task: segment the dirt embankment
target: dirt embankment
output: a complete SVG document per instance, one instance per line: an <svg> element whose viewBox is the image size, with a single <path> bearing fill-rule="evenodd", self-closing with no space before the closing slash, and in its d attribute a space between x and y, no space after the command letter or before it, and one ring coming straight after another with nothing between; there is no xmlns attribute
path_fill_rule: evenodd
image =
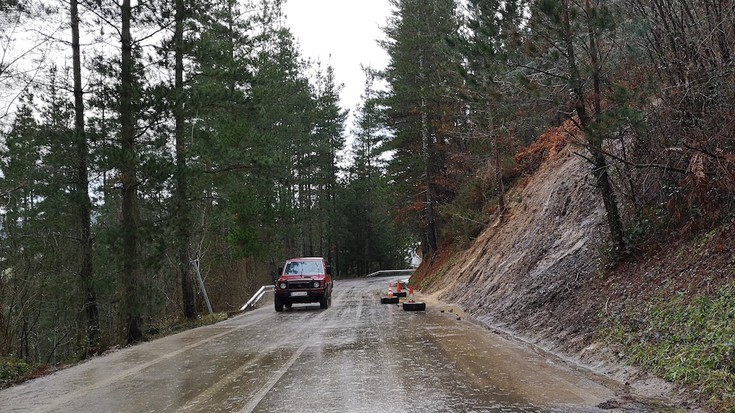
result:
<svg viewBox="0 0 735 413"><path fill-rule="evenodd" d="M616 354L602 343L598 333L606 306L610 305L609 279L604 279L604 238L607 233L604 210L597 191L591 183L590 165L568 146L547 159L533 176L508 194L508 209L503 217L485 229L467 250L439 256L419 270L423 292L435 296L442 301L456 304L490 327L509 331L548 350L591 367L630 385L631 391L639 396L670 399L672 388L662 381L646 377L621 364Z"/></svg>
<svg viewBox="0 0 735 413"><path fill-rule="evenodd" d="M590 169L588 164L567 147L547 160L524 185L511 191L508 197L508 209L503 218L490 225L475 241L469 249L459 253L444 265L445 276L429 285L430 292L436 293L441 300L460 303L476 317L488 323L530 333L541 338L553 338L565 347L579 347L562 341L576 339L580 332L590 332L592 327L584 323L574 326L560 320L559 313L564 312L564 320L571 316L565 308L577 290L599 276L602 264L601 238L606 232L603 207L594 188L588 181ZM575 307L574 313L584 314L588 310Z"/></svg>

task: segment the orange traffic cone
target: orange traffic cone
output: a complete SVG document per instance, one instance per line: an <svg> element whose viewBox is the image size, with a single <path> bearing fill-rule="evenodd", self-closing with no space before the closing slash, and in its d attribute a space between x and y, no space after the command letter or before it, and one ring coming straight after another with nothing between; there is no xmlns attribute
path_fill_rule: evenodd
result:
<svg viewBox="0 0 735 413"><path fill-rule="evenodd" d="M403 302L403 311L425 311L427 305L423 302L416 302L414 298L414 291L413 286L409 286L409 293L410 293L408 302Z"/></svg>
<svg viewBox="0 0 735 413"><path fill-rule="evenodd" d="M389 283L387 297L381 297L381 304L397 304L399 303L399 299L398 297L394 295L392 288L393 288L392 283Z"/></svg>
<svg viewBox="0 0 735 413"><path fill-rule="evenodd" d="M396 292L394 295L398 297L406 297L407 295L406 291L404 289L403 282L401 281L397 281L396 284Z"/></svg>

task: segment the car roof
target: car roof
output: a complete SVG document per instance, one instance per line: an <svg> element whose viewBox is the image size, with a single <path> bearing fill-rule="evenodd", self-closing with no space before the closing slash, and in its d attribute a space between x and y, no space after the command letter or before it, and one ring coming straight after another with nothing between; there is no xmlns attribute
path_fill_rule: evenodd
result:
<svg viewBox="0 0 735 413"><path fill-rule="evenodd" d="M315 260L324 260L324 258L322 257L301 257L297 258L291 258L286 261L296 261Z"/></svg>

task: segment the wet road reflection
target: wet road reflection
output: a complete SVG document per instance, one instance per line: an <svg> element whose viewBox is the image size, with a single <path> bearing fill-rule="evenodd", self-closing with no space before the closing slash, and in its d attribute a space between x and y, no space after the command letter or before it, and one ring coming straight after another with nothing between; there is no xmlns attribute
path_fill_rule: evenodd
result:
<svg viewBox="0 0 735 413"><path fill-rule="evenodd" d="M204 327L116 352L16 387L0 391L0 412L151 412L170 411L193 412L527 412L601 412L595 406L614 397L614 390L601 384L603 379L588 372L573 368L528 346L505 339L482 328L431 307L425 312L404 312L398 305L380 305L379 295L386 289L388 278L336 282L332 307L321 311L318 306L295 306L293 311L276 313L271 305L212 326Z"/></svg>

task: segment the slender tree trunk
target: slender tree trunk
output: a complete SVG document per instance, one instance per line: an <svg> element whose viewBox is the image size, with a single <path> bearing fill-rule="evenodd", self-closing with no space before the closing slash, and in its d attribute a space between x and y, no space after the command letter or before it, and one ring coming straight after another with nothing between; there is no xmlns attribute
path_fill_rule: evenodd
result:
<svg viewBox="0 0 735 413"><path fill-rule="evenodd" d="M609 174L607 162L602 150L603 140L597 131L591 131L587 133L590 137L594 152L593 157L597 185L600 190L605 208L612 241L619 253L625 250L624 232L613 188ZM601 116L601 87L600 60L597 35L593 26L592 15L592 8L590 0L585 0L585 9L588 22L589 47L592 66L593 94L593 105L595 120Z"/></svg>
<svg viewBox="0 0 735 413"><path fill-rule="evenodd" d="M426 236L426 240L430 251L435 253L438 249L437 242L437 234L433 195L432 194L432 188L430 164L431 161L429 135L427 121L426 104L423 95L421 103L422 109L421 115L422 119L422 149L424 158L425 166L424 170L425 188L426 216L427 221Z"/></svg>
<svg viewBox="0 0 735 413"><path fill-rule="evenodd" d="M175 216L177 238L176 243L177 247L178 271L182 289L182 301L184 316L189 319L194 318L196 314L194 287L191 270L189 249L191 236L188 201L187 150L185 134L184 98L183 65L184 43L183 39L185 12L184 0L176 0L175 29L174 37L175 51L175 92L176 100L174 110L176 159Z"/></svg>
<svg viewBox="0 0 735 413"><path fill-rule="evenodd" d="M434 203L432 191L431 158L431 144L430 140L426 99L424 95L422 83L420 101L421 109L421 126L422 148L422 153L424 160L425 201L426 205L426 218L427 222L426 229L426 241L429 251L433 253L438 250L436 220L434 208ZM422 72L419 76L423 78L423 57L419 57L419 67Z"/></svg>
<svg viewBox="0 0 735 413"><path fill-rule="evenodd" d="M624 251L625 245L622 224L609 175L608 168L602 149L602 139L592 126L592 120L587 112L583 85L581 77L576 61L576 56L573 41L573 35L570 22L569 0L564 0L562 14L563 34L565 41L570 77L571 87L575 95L575 105L581 128L588 137L592 153L592 158L596 183L600 191L605 209L612 243L618 251ZM587 22L589 39L590 53L593 69L593 95L594 116L599 117L601 111L600 102L600 80L599 57L597 47L597 39L591 19L591 7L590 0L585 0L585 10L589 18Z"/></svg>
<svg viewBox="0 0 735 413"><path fill-rule="evenodd" d="M329 218L327 224L327 238L326 247L328 252L327 257L329 263L332 264L337 250L337 238L335 232L337 209L336 200L337 202L337 193L336 195L337 188L336 173L330 177L329 192L330 196L329 201ZM336 155L332 149L330 149L332 162L334 166ZM333 265L333 271L337 273L337 267Z"/></svg>
<svg viewBox="0 0 735 413"><path fill-rule="evenodd" d="M575 100L575 108L582 128L585 129L589 126L589 118L587 113L584 95L584 91L580 74L577 65L570 20L569 5L569 0L564 0L563 5L562 28L566 49L568 67L570 74L570 84Z"/></svg>
<svg viewBox="0 0 735 413"><path fill-rule="evenodd" d="M501 213L502 214L506 207L505 193L504 183L503 183L500 157L499 140L495 130L492 109L488 108L490 130L493 136L494 156L495 160L496 178L499 193L498 200L498 208Z"/></svg>
<svg viewBox="0 0 735 413"><path fill-rule="evenodd" d="M135 144L135 137L133 107L133 98L134 78L133 69L132 38L130 29L132 13L130 0L123 0L121 7L122 24L121 43L120 121L121 127L120 135L122 154L121 176L122 194L122 237L123 271L125 289L125 309L127 321L127 339L129 343L138 342L142 337L141 324L140 285L140 267L138 239L137 174L137 160Z"/></svg>
<svg viewBox="0 0 735 413"><path fill-rule="evenodd" d="M81 263L79 271L79 275L85 300L83 308L87 319L87 335L88 354L95 354L99 349L99 317L95 290L93 280L94 273L93 262L93 247L91 231L91 201L89 195L88 160L89 154L88 143L85 132L84 106L82 86L79 23L78 0L71 0L70 5L72 37L74 93L75 127L75 143L77 151L76 180L76 203L78 210L81 251Z"/></svg>
<svg viewBox="0 0 735 413"><path fill-rule="evenodd" d="M364 274L369 274L371 269L370 260L371 251L370 250L371 243L370 241L372 237L371 207L374 203L373 200L371 173L369 163L366 163L367 167L366 169L365 180L368 184L365 196L363 196L363 212L364 226L363 231L364 237L362 241L364 249L363 252L363 267Z"/></svg>

